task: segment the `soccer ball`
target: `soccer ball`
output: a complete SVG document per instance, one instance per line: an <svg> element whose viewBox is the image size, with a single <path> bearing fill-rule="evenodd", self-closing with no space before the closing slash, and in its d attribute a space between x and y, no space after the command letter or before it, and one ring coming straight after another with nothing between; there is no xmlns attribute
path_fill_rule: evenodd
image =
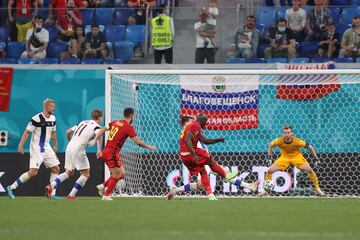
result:
<svg viewBox="0 0 360 240"><path fill-rule="evenodd" d="M263 184L263 187L266 192L269 192L273 190L275 186L274 182L270 180L265 180Z"/></svg>

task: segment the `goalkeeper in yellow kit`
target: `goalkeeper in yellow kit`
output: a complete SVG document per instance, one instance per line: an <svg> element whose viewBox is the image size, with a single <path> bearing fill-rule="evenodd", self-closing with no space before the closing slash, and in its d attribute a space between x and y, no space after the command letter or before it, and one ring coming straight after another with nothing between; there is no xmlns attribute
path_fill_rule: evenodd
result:
<svg viewBox="0 0 360 240"><path fill-rule="evenodd" d="M269 159L270 166L265 176L265 180L272 180L272 174L277 171L285 171L289 166L293 166L303 171L307 172L317 192L321 196L325 196L325 193L320 189L317 176L307 161L302 154L300 150L302 148L308 148L313 156L316 160L316 164L319 163L319 160L313 146L298 138L292 135L292 127L289 125L285 125L283 128L283 136L272 141L269 145L268 151ZM279 147L281 155L273 164L271 158L274 147ZM266 195L268 192L261 192L260 196Z"/></svg>

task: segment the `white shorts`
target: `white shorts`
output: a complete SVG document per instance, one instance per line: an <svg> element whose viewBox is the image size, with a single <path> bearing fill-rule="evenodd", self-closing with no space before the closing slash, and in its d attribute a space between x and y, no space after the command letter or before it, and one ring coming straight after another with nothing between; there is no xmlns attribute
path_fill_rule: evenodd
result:
<svg viewBox="0 0 360 240"><path fill-rule="evenodd" d="M72 148L67 147L65 155L65 169L71 171L75 169L79 171L81 170L90 169L90 165L86 153L84 149Z"/></svg>
<svg viewBox="0 0 360 240"><path fill-rule="evenodd" d="M30 161L29 168L32 168L39 169L42 163L44 163L45 167L48 168L50 168L59 165L60 163L55 153L51 147L46 147L44 152L30 150Z"/></svg>

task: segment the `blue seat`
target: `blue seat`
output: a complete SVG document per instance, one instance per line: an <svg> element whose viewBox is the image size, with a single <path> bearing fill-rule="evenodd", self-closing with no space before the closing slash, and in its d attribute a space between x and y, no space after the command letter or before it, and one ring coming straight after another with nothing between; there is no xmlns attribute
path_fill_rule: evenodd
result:
<svg viewBox="0 0 360 240"><path fill-rule="evenodd" d="M37 62L40 64L58 64L59 62L60 61L56 58L43 58L45 59L41 59Z"/></svg>
<svg viewBox="0 0 360 240"><path fill-rule="evenodd" d="M1 26L0 27L0 42L7 42L9 39L9 29L7 25L3 25Z"/></svg>
<svg viewBox="0 0 360 240"><path fill-rule="evenodd" d="M309 58L290 58L289 61L289 63L309 63Z"/></svg>
<svg viewBox="0 0 360 240"><path fill-rule="evenodd" d="M287 63L288 61L288 59L286 58L270 58L266 60L268 64L269 63Z"/></svg>
<svg viewBox="0 0 360 240"><path fill-rule="evenodd" d="M277 19L284 18L285 18L286 9L288 8L285 7L282 7L278 8L276 12L277 18Z"/></svg>
<svg viewBox="0 0 360 240"><path fill-rule="evenodd" d="M94 16L94 23L101 25L112 25L113 23L113 12L114 12L113 8L96 8Z"/></svg>
<svg viewBox="0 0 360 240"><path fill-rule="evenodd" d="M17 63L16 60L17 59L5 58L0 58L0 64L16 64Z"/></svg>
<svg viewBox="0 0 360 240"><path fill-rule="evenodd" d="M300 52L301 56L308 57L310 57L316 54L317 54L318 46L318 42L316 41L306 41L300 44Z"/></svg>
<svg viewBox="0 0 360 240"><path fill-rule="evenodd" d="M136 48L145 42L145 25L134 25L132 26L127 26L125 36L125 40L128 41L133 42Z"/></svg>
<svg viewBox="0 0 360 240"><path fill-rule="evenodd" d="M341 10L339 7L329 7L329 9L331 13L333 21L334 25L335 24L339 23Z"/></svg>
<svg viewBox="0 0 360 240"><path fill-rule="evenodd" d="M103 60L99 58L85 58L82 60L82 64L102 64Z"/></svg>
<svg viewBox="0 0 360 240"><path fill-rule="evenodd" d="M116 9L114 13L114 24L119 25L128 25L128 18L134 14L134 9L130 8L123 8L119 9Z"/></svg>
<svg viewBox="0 0 360 240"><path fill-rule="evenodd" d="M259 44L258 47L257 52L257 56L260 57L264 57L264 52L266 48L270 47L270 44Z"/></svg>
<svg viewBox="0 0 360 240"><path fill-rule="evenodd" d="M123 64L123 60L121 59L107 59L102 63L107 64Z"/></svg>
<svg viewBox="0 0 360 240"><path fill-rule="evenodd" d="M246 63L245 59L243 58L228 58L224 59L224 62L230 64L242 63Z"/></svg>
<svg viewBox="0 0 360 240"><path fill-rule="evenodd" d="M256 27L257 31L258 29L260 33L260 36L265 37L266 35L266 29L265 24L260 23L256 23L255 29Z"/></svg>
<svg viewBox="0 0 360 240"><path fill-rule="evenodd" d="M360 9L356 7L351 7L353 8L343 8L341 16L341 22L346 25L351 24L352 24L352 17L355 16L360 16Z"/></svg>
<svg viewBox="0 0 360 240"><path fill-rule="evenodd" d="M331 5L338 6L345 6L349 5L349 0L331 0Z"/></svg>
<svg viewBox="0 0 360 240"><path fill-rule="evenodd" d="M52 42L56 42L57 40L58 33L58 29L53 25L44 25L44 28L48 30L49 34L49 40L50 44Z"/></svg>
<svg viewBox="0 0 360 240"><path fill-rule="evenodd" d="M275 8L265 7L258 7L256 11L256 18L259 23L261 23L265 24L265 27L268 28L273 25L276 24L276 10Z"/></svg>
<svg viewBox="0 0 360 240"><path fill-rule="evenodd" d="M122 59L125 61L123 62L128 62L132 57L133 53L134 43L127 41L122 41L118 42L115 42L113 48L114 54L114 58L117 59Z"/></svg>
<svg viewBox="0 0 360 240"><path fill-rule="evenodd" d="M82 15L83 19L82 20L82 24L83 26L90 25L93 23L93 20L95 9L88 8L86 9L81 9L80 11Z"/></svg>
<svg viewBox="0 0 360 240"><path fill-rule="evenodd" d="M157 1L157 6L162 5L162 4L167 5L168 4L168 0L157 0L156 3Z"/></svg>
<svg viewBox="0 0 360 240"><path fill-rule="evenodd" d="M340 36L340 40L341 39L345 31L351 27L351 25L346 25L341 23L337 23L339 24L336 24L336 32L338 32Z"/></svg>
<svg viewBox="0 0 360 240"><path fill-rule="evenodd" d="M314 57L316 58L311 58L311 62L314 63L324 63L330 61L330 59L328 58L320 58Z"/></svg>
<svg viewBox="0 0 360 240"><path fill-rule="evenodd" d="M358 58L356 58L356 63L360 63L360 57Z"/></svg>
<svg viewBox="0 0 360 240"><path fill-rule="evenodd" d="M17 61L18 64L35 64L37 63L36 59L32 58L18 58Z"/></svg>
<svg viewBox="0 0 360 240"><path fill-rule="evenodd" d="M249 58L251 59L247 59L246 62L247 63L266 63L266 60L263 58Z"/></svg>
<svg viewBox="0 0 360 240"><path fill-rule="evenodd" d="M0 50L5 50L6 48L6 42L0 42Z"/></svg>
<svg viewBox="0 0 360 240"><path fill-rule="evenodd" d="M10 58L16 59L20 57L20 56L25 50L25 43L21 42L9 42L8 41L6 50L7 52L7 57Z"/></svg>
<svg viewBox="0 0 360 240"><path fill-rule="evenodd" d="M352 0L352 5L355 6L359 6L360 4L360 0Z"/></svg>
<svg viewBox="0 0 360 240"><path fill-rule="evenodd" d="M38 11L38 15L44 17L42 18L47 19L48 17L48 13L49 13L47 8L39 8Z"/></svg>
<svg viewBox="0 0 360 240"><path fill-rule="evenodd" d="M68 43L56 42L54 43L49 43L47 50L47 57L50 58L60 58L60 54L63 52L67 51L68 47Z"/></svg>
<svg viewBox="0 0 360 240"><path fill-rule="evenodd" d="M60 61L60 64L80 64L81 62L82 61L78 58L70 57L72 58L67 58Z"/></svg>
<svg viewBox="0 0 360 240"><path fill-rule="evenodd" d="M123 41L125 37L125 29L126 27L122 25L109 25L108 27L107 25L104 31L105 38L107 42L109 42L113 43L119 41Z"/></svg>
<svg viewBox="0 0 360 240"><path fill-rule="evenodd" d="M332 60L336 63L352 63L354 62L353 58L335 58Z"/></svg>

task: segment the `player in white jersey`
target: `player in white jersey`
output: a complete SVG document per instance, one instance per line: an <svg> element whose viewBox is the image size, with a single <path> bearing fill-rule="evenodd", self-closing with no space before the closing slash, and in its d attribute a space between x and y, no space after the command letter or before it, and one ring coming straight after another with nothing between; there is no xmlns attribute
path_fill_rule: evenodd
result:
<svg viewBox="0 0 360 240"><path fill-rule="evenodd" d="M80 176L75 183L70 193L67 197L68 200L76 200L76 194L85 184L87 180L90 176L90 166L89 161L86 155L85 149L87 144L95 137L97 133L101 128L99 124L102 122L102 110L94 109L91 114L92 120L86 120L81 122L77 125L67 130L66 133L67 137L70 141L67 146L65 156L65 172L61 174L45 188L46 197L51 199L53 190L56 189L59 184L74 175L76 169L80 172ZM97 143L97 157L101 156L101 140L99 139Z"/></svg>
<svg viewBox="0 0 360 240"><path fill-rule="evenodd" d="M54 115L55 103L53 99L45 99L43 103L43 112L33 116L31 120L28 124L23 134L18 147L18 152L24 155L24 145L31 132L32 135L30 143L30 158L29 171L24 173L11 185L7 187L7 193L11 200L16 198L13 192L20 185L26 182L37 175L42 162L48 168L50 169L50 183L58 176L60 170L59 165L59 161L55 153L57 151L58 145L56 135L56 120ZM54 199L58 199L54 190L52 194ZM52 148L50 144L50 140L53 140L54 147Z"/></svg>

